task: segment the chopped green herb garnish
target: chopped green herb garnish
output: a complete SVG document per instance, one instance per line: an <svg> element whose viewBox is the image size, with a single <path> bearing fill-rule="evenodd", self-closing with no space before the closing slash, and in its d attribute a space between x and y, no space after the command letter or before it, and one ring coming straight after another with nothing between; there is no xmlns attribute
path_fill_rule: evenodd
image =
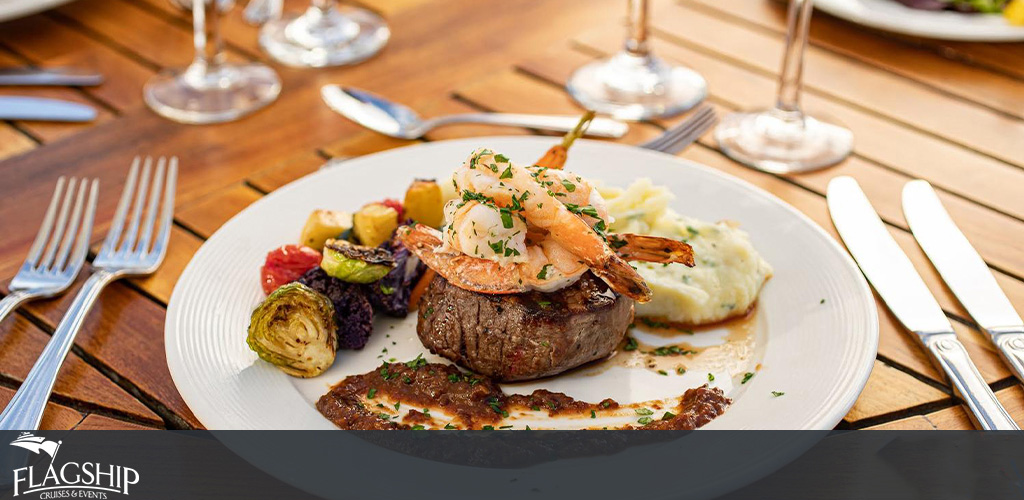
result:
<svg viewBox="0 0 1024 500"><path fill-rule="evenodd" d="M661 420L669 420L674 417L676 416L676 415L670 412L666 411L664 415L662 416Z"/></svg>
<svg viewBox="0 0 1024 500"><path fill-rule="evenodd" d="M646 416L653 415L653 411L647 408L639 408L635 410L636 415Z"/></svg>
<svg viewBox="0 0 1024 500"><path fill-rule="evenodd" d="M715 379L714 375L712 373L708 373L707 376L708 381L714 381Z"/></svg>
<svg viewBox="0 0 1024 500"><path fill-rule="evenodd" d="M596 419L596 412L595 410L591 410L590 412L590 416L592 419Z"/></svg>
<svg viewBox="0 0 1024 500"><path fill-rule="evenodd" d="M542 280L547 278L547 272L548 268L552 266L551 264L545 264L537 275L537 278Z"/></svg>
<svg viewBox="0 0 1024 500"><path fill-rule="evenodd" d="M751 372L746 372L743 377L741 381L741 385L747 383L750 379L754 377L755 373Z"/></svg>
<svg viewBox="0 0 1024 500"><path fill-rule="evenodd" d="M784 395L786 393L779 391L772 391L772 395L775 397L779 397Z"/></svg>
<svg viewBox="0 0 1024 500"><path fill-rule="evenodd" d="M629 336L626 340L627 342L624 348L625 351L633 351L638 349L638 344L635 338Z"/></svg>
<svg viewBox="0 0 1024 500"><path fill-rule="evenodd" d="M551 302L549 301L538 300L537 303L540 307L545 308L549 307L551 304Z"/></svg>
<svg viewBox="0 0 1024 500"><path fill-rule="evenodd" d="M657 373L664 376L666 376L669 374L664 370L658 370Z"/></svg>
<svg viewBox="0 0 1024 500"><path fill-rule="evenodd" d="M494 160L499 163L510 163L510 162L509 158L504 155L499 153L494 155Z"/></svg>
<svg viewBox="0 0 1024 500"><path fill-rule="evenodd" d="M499 211L502 222L503 227L506 229L511 229L513 226L513 222L510 210L507 208L501 208Z"/></svg>
<svg viewBox="0 0 1024 500"><path fill-rule="evenodd" d="M443 429L448 430L453 430L458 428L456 427L450 423L447 423L444 427Z"/></svg>
<svg viewBox="0 0 1024 500"><path fill-rule="evenodd" d="M568 192L574 192L576 189L576 185L567 180L562 180L561 183L565 188Z"/></svg>
<svg viewBox="0 0 1024 500"><path fill-rule="evenodd" d="M502 173L499 177L499 179L505 179L512 178L513 176L511 168L511 164L509 164L509 165Z"/></svg>
<svg viewBox="0 0 1024 500"><path fill-rule="evenodd" d="M499 429L509 429L513 428L513 425L507 425L503 426L500 426Z"/></svg>
<svg viewBox="0 0 1024 500"><path fill-rule="evenodd" d="M826 301L825 297L820 300L820 304L824 304Z"/></svg>
<svg viewBox="0 0 1024 500"><path fill-rule="evenodd" d="M370 388L367 394L367 398L369 399L373 399L375 396L377 392L377 389L375 388Z"/></svg>
<svg viewBox="0 0 1024 500"><path fill-rule="evenodd" d="M677 367L676 372L677 374L681 375L685 374L686 370L684 367L680 366L681 367Z"/></svg>
<svg viewBox="0 0 1024 500"><path fill-rule="evenodd" d="M692 236L691 237L699 235L699 231L695 228L691 226L688 225L686 228L688 233Z"/></svg>
<svg viewBox="0 0 1024 500"><path fill-rule="evenodd" d="M482 430L494 430L494 427L491 425L484 425L482 428Z"/></svg>
<svg viewBox="0 0 1024 500"><path fill-rule="evenodd" d="M425 430L425 428L423 425L417 424L412 426L412 430Z"/></svg>
<svg viewBox="0 0 1024 500"><path fill-rule="evenodd" d="M394 293L396 288L388 286L381 283L379 286L379 288L384 295L390 295Z"/></svg>
<svg viewBox="0 0 1024 500"><path fill-rule="evenodd" d="M638 418L637 422L643 425L646 425L652 422L653 419L650 417L643 417L639 419Z"/></svg>
<svg viewBox="0 0 1024 500"><path fill-rule="evenodd" d="M397 410L399 410L401 406L401 404L400 402L396 402L394 405L394 408Z"/></svg>

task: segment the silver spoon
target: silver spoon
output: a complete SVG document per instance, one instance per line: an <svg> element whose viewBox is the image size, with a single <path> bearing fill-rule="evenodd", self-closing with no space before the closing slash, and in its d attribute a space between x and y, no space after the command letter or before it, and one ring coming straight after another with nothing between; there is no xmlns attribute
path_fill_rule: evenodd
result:
<svg viewBox="0 0 1024 500"><path fill-rule="evenodd" d="M392 137L407 139L419 138L434 128L451 124L470 123L519 127L562 132L571 131L577 124L580 117L574 116L493 113L480 113L449 115L424 120L413 110L401 104L393 102L363 90L335 85L326 85L321 88L322 98L330 108L342 115L370 129ZM605 118L594 118L585 134L600 137L622 137L628 130L628 124L619 121Z"/></svg>

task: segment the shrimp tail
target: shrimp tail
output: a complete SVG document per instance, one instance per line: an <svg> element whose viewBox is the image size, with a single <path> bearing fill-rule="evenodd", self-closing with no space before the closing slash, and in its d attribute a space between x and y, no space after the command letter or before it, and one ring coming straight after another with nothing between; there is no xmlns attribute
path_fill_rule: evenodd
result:
<svg viewBox="0 0 1024 500"><path fill-rule="evenodd" d="M471 291L490 294L507 294L524 292L528 289L517 274L493 261L476 258L457 252L443 250L442 245L441 233L436 229L420 224L399 228L396 236L402 244L414 254L427 266L456 286Z"/></svg>
<svg viewBox="0 0 1024 500"><path fill-rule="evenodd" d="M660 263L681 263L689 267L695 267L693 248L686 243L672 239L646 235L624 233L607 236L609 243L616 253L624 259L632 261L640 261Z"/></svg>
<svg viewBox="0 0 1024 500"><path fill-rule="evenodd" d="M612 258L604 260L597 265L590 266L590 270L607 284L612 290L629 297L641 303L649 302L652 296L652 292L646 283L629 264L619 258Z"/></svg>

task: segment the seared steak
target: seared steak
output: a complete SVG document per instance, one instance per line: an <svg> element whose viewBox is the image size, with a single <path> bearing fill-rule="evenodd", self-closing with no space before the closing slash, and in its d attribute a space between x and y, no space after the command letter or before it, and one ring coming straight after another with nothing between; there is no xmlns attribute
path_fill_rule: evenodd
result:
<svg viewBox="0 0 1024 500"><path fill-rule="evenodd" d="M456 287L440 276L434 278L421 300L417 328L419 339L431 351L476 372L501 381L528 380L557 374L591 361L609 356L622 340L633 317L633 300L615 293L591 273L587 273L571 286L552 293L533 292L508 295L481 294Z"/></svg>

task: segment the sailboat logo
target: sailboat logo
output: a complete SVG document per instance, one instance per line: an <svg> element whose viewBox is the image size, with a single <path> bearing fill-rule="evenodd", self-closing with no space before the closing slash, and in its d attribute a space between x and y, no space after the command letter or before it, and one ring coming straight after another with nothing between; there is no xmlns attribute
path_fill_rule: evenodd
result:
<svg viewBox="0 0 1024 500"><path fill-rule="evenodd" d="M58 450L61 445L62 441L51 441L28 432L23 432L20 436L10 443L10 445L22 448L33 452L37 454L44 452L51 457L51 464Z"/></svg>

